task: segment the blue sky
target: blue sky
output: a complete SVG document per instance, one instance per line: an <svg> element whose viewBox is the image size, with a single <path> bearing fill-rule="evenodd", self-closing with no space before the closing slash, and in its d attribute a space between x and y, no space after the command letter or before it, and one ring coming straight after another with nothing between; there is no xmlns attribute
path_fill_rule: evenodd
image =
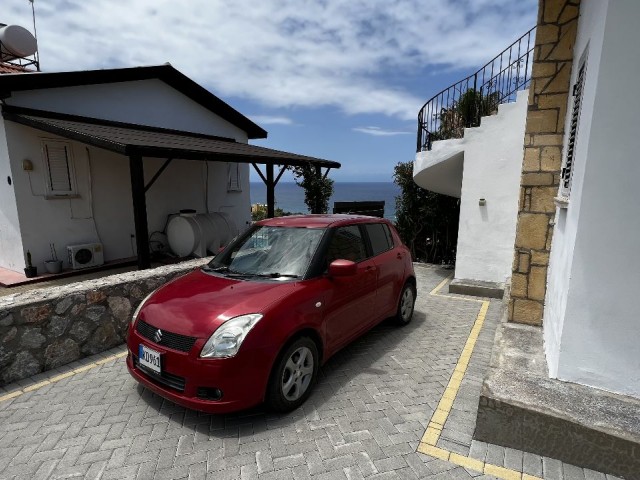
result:
<svg viewBox="0 0 640 480"><path fill-rule="evenodd" d="M423 103L439 91L472 72L535 24L537 0L193 0L182 2L170 0L34 0L42 70L55 71L149 65L168 62L265 128L270 137L255 144L341 162L343 167L330 174L337 181L391 181L396 162L414 160L416 116ZM32 30L31 7L28 0L4 0L0 23L18 24Z"/></svg>

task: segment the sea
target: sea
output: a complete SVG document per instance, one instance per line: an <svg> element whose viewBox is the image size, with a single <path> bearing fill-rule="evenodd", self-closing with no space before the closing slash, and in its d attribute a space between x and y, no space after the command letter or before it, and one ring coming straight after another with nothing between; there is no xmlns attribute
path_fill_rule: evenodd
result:
<svg viewBox="0 0 640 480"><path fill-rule="evenodd" d="M395 197L400 195L400 188L392 182L336 182L334 184L334 193L329 202L329 213L333 212L333 204L337 201L385 201L385 218L395 222L396 214L396 204ZM304 189L293 182L279 182L275 189L275 207L291 213L309 213L308 209L304 202ZM251 204L266 203L266 186L261 182L251 182Z"/></svg>

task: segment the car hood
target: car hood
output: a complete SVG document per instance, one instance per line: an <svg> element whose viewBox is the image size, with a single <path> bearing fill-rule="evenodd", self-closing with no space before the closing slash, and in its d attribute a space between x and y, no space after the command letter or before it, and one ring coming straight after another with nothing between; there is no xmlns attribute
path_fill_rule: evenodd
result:
<svg viewBox="0 0 640 480"><path fill-rule="evenodd" d="M290 282L241 280L205 273L198 269L163 286L152 295L141 310L138 317L156 328L165 329L172 332L195 337L209 337L215 329L227 320L240 315L252 313L265 313L268 307L294 290L297 282Z"/></svg>

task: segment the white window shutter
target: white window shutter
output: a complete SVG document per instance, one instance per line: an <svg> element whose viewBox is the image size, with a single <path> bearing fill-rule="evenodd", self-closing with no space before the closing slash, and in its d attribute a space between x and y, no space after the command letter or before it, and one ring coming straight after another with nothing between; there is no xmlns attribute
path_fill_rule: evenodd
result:
<svg viewBox="0 0 640 480"><path fill-rule="evenodd" d="M71 143L57 140L42 139L42 151L44 159L44 172L47 194L46 196L52 198L57 197L74 196L76 193L76 185L75 176L72 160Z"/></svg>
<svg viewBox="0 0 640 480"><path fill-rule="evenodd" d="M561 171L560 192L561 196L568 199L570 195L574 166L575 154L581 106L586 70L587 49L586 48L580 59L576 81L573 87L573 106L572 108L568 139L566 149L566 156L564 166Z"/></svg>
<svg viewBox="0 0 640 480"><path fill-rule="evenodd" d="M49 186L52 194L70 193L72 189L71 175L67 147L65 144L48 143L44 145L47 161Z"/></svg>

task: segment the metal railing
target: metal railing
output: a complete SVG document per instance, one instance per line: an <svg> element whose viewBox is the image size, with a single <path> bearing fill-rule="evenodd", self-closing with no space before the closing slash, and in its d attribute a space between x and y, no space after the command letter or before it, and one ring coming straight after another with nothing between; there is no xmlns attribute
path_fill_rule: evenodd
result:
<svg viewBox="0 0 640 480"><path fill-rule="evenodd" d="M533 61L533 50L535 42L535 27L533 27L493 59L473 74L440 92L424 104L418 116L417 151L431 150L432 141L463 137L464 128L479 126L481 117L497 113L498 104L515 101L516 93L528 87L531 79L531 68Z"/></svg>

